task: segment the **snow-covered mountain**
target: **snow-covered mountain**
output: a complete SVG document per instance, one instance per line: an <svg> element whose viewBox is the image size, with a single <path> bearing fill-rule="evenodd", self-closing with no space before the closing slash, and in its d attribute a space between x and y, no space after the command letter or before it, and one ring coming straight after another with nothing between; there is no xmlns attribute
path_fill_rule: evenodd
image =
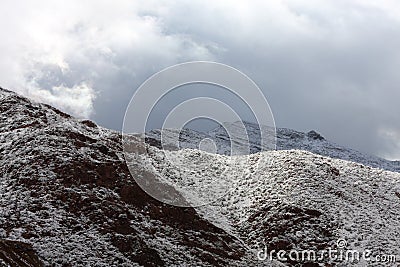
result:
<svg viewBox="0 0 400 267"><path fill-rule="evenodd" d="M248 122L238 122L234 123L225 123L225 124L205 133L186 128L181 131L174 129L163 129L163 142L168 150L168 144L171 147L198 149L201 141L208 138L214 142L217 148L216 154L230 155L231 142L228 133L235 133L246 134L249 136L244 136L236 137L234 141L243 142L242 147L250 146L250 153L256 153L262 150L272 150L269 146L272 142L267 143L267 146L262 147L261 143L260 130L267 136L271 136L276 137L276 149L281 150L289 150L294 149L307 151L324 156L356 162L373 167L391 171L400 172L400 161L391 161L379 157L366 154L337 144L326 139L314 130L310 131L306 133L285 128L277 128L275 133L270 127L260 127L256 124ZM161 130L152 130L145 134L149 143L161 147ZM174 140L175 135L179 135L179 145L169 140ZM245 131L242 130L243 125L245 126Z"/></svg>
<svg viewBox="0 0 400 267"><path fill-rule="evenodd" d="M372 250L374 254L397 255L398 260L400 252L400 174L369 167L353 162L325 157L299 150L273 151L253 154L235 162L236 168L222 176L211 171L222 169L229 164L230 158L226 156L209 154L195 150L187 149L167 152L169 157L179 161L183 161L188 170L196 168L198 163L189 159L198 158L208 158L211 168L199 173L193 173L184 169L175 169L173 163L163 160L157 147L150 153L154 156L152 165L157 167L160 173L165 169L170 170L162 178L171 180L171 184L177 183L176 177L185 177L185 184L179 184L187 193L183 193L188 200L195 202L198 197L213 188L208 187L209 181L203 177L217 177L231 184L232 189L221 198L209 205L196 208L202 216L233 235L239 237L255 254L258 248L266 245L270 250L291 249L316 251L330 247L335 248L336 241L340 239L346 240L348 248L362 252ZM366 266L367 262L362 262L357 266ZM349 266L348 262L343 264L338 266ZM238 170L245 170L244 175Z"/></svg>
<svg viewBox="0 0 400 267"><path fill-rule="evenodd" d="M229 141L220 128L207 133L198 133L187 129L181 136L181 148L196 148L198 143L205 138L216 140L218 155L194 149L178 149L160 150L159 131L153 131L146 136L145 152L134 154L128 164L134 164L138 175L145 172L150 179L159 181L169 191L193 204L198 200L198 196L211 195L222 188L210 187L209 183L219 179L217 184L229 184L229 190L211 204L194 208L180 208L161 203L143 192L129 171L124 158L120 133L102 128L90 121L78 120L47 105L37 103L0 88L0 170L0 266L259 266L349 266L349 262L336 262L328 258L321 259L318 263L290 260L261 261L257 259L258 250L266 245L269 250L307 249L320 251L329 248L336 248L338 239L346 240L348 249L371 250L373 255L395 255L400 262L400 173L388 170L397 170L394 163L362 154L333 144L314 132L306 134L286 129L278 129L277 142L280 149L297 149L259 152L256 127L252 131L251 155L225 156ZM131 136L130 141L135 146L141 146L143 137ZM188 168L178 169L174 162L179 162ZM368 264L382 267L381 262ZM365 260L357 266L367 266Z"/></svg>
<svg viewBox="0 0 400 267"><path fill-rule="evenodd" d="M102 128L90 121L80 121L47 105L35 103L11 92L0 89L0 164L1 168L0 185L0 266L9 264L13 266L52 266L174 266L192 265L203 266L244 266L242 261L252 262L246 259L248 253L239 239L234 237L201 217L193 208L179 208L161 203L152 198L140 189L130 174L123 158L120 133ZM21 254L21 246L13 246L15 240L27 247Z"/></svg>

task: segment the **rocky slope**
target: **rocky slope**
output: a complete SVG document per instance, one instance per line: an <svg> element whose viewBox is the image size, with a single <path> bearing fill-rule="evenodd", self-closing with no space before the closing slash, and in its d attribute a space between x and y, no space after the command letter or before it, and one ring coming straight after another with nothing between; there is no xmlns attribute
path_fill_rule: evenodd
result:
<svg viewBox="0 0 400 267"><path fill-rule="evenodd" d="M317 262L296 260L257 261L257 252L266 245L269 250L309 249L318 251L337 247L336 241L340 238L346 240L348 249L372 250L373 255L395 255L400 261L400 174L383 169L396 170L396 162L387 162L334 145L313 132L306 134L285 129L278 129L277 141L280 148L300 148L311 151L295 150L270 151L258 153L257 129L250 124L252 136L251 154L233 157L225 156L229 141L220 128L204 134L188 130L182 133L182 147L195 148L203 138L214 138L220 155L192 149L179 149L160 150L159 132L155 131L146 136L148 145L142 147L140 136L132 136L130 142L141 150L130 163L136 166L137 174L162 183L163 189L195 205L199 197L221 191L221 187L208 185L216 181L216 185L229 185L229 189L211 204L195 208L179 208L161 203L143 192L130 173L124 159L120 134L100 127L90 121L80 121L49 106L36 103L0 88L0 167L0 266L268 266L349 266L349 263L325 258ZM383 264L361 261L358 266ZM179 162L187 168L177 169L173 162ZM379 166L374 168L353 161ZM311 152L330 155L325 157Z"/></svg>
<svg viewBox="0 0 400 267"><path fill-rule="evenodd" d="M228 265L242 265L241 261L246 257L246 252L240 241L201 217L193 208L179 208L163 204L153 199L141 190L130 175L123 158L121 145L120 134L97 126L92 121L79 121L49 106L32 102L11 92L0 89L0 156L1 175L0 180L0 258L3 262L15 266L104 266L165 266L194 264L199 266ZM28 254L22 254L7 244L15 241L22 242L31 249ZM16 264L17 260L25 264Z"/></svg>
<svg viewBox="0 0 400 267"><path fill-rule="evenodd" d="M196 208L202 216L245 242L255 255L257 249L266 245L271 250L290 249L319 251L336 247L336 241L340 239L346 240L347 248L361 252L371 250L374 255L396 255L400 260L400 174L369 167L357 163L325 157L298 150L290 151L273 151L254 154L235 162L236 167L217 179L226 179L232 189L219 199L210 205ZM189 170L197 168L196 163L190 160L184 162L188 171L177 170L169 163L155 155L153 164L159 171L168 168L171 184L176 184L176 176L185 177L187 187L180 185L186 192L185 197L195 203L197 197L190 198L194 193L202 196L202 189L207 187L209 181L203 177L212 176L211 171L206 169L199 173L194 173ZM178 161L198 157L204 157L203 153L196 150L185 149L180 151L167 151L169 158L174 158ZM213 163L213 169L221 169L229 163L229 157L220 155L207 155ZM338 266L349 266L347 262L337 262ZM245 169L245 176L237 170ZM153 156L160 152L155 147ZM356 266L367 266L365 261ZM374 263L379 267L383 263ZM368 266L375 266L372 262ZM167 173L163 178L168 178Z"/></svg>

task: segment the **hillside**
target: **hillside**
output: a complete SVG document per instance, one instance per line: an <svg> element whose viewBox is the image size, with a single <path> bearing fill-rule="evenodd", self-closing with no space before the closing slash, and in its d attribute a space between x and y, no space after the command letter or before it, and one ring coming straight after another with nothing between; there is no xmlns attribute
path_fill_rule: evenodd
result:
<svg viewBox="0 0 400 267"><path fill-rule="evenodd" d="M215 265L242 265L241 261L246 255L246 251L238 240L204 219L192 208L177 208L156 201L141 190L130 175L123 158L121 145L120 134L97 126L92 121L80 121L49 106L35 103L8 91L0 89L1 112L0 129L0 164L1 168L0 199L0 236L1 242L19 241L31 245L35 252L25 266L38 266L36 256L46 266L167 266L192 263L200 266ZM5 252L0 245L0 260L11 263ZM23 257L20 253L14 253Z"/></svg>
<svg viewBox="0 0 400 267"><path fill-rule="evenodd" d="M0 164L1 168L0 193L0 265L23 266L279 266L319 266L315 263L296 261L266 262L257 260L257 251L265 246L277 250L303 249L322 250L336 247L338 238L346 240L348 249L372 250L373 254L397 255L397 265L400 260L400 173L388 170L396 170L396 163L364 155L353 150L339 147L313 132L307 134L285 129L278 129L278 148L295 149L257 152L257 137L252 138L252 154L231 157L224 155L228 142L220 128L207 133L197 133L188 129L183 135L184 149L159 150L160 141L156 130L146 136L147 144L143 146L142 136L132 135L129 140L138 151L125 162L120 133L105 129L88 120L79 120L47 105L36 103L7 90L0 89ZM159 202L144 192L136 181L139 176L155 182L163 190L197 208L181 208ZM217 139L219 155L193 149L204 137ZM325 266L349 266L345 263L324 259L319 262ZM199 200L211 200L209 205L197 205ZM134 165L133 177L128 169ZM360 262L357 266L366 266L367 262ZM177 168L176 162L186 168ZM369 265L381 266L382 262Z"/></svg>

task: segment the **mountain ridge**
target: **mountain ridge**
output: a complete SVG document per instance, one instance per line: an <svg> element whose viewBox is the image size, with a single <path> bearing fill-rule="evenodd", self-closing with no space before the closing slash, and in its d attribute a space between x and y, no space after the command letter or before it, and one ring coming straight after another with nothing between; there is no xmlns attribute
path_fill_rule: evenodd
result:
<svg viewBox="0 0 400 267"><path fill-rule="evenodd" d="M137 154L134 159L138 172L145 171L153 178L165 182L165 187L191 202L195 195L204 193L208 179L218 178L231 184L231 190L209 205L192 208L178 208L159 202L145 193L128 170L124 157L120 133L105 129L88 120L79 120L53 108L0 89L1 116L0 127L0 163L2 167L0 186L0 242L21 242L35 251L35 255L27 256L34 262L36 256L44 266L180 266L184 265L213 266L319 266L316 262L287 261L259 262L256 252L263 246L273 249L318 249L335 248L338 238L346 239L349 248L361 250L372 249L374 254L384 253L397 255L397 264L400 259L400 212L400 174L341 159L336 159L301 150L266 151L237 157L236 167L219 176L231 157L188 149L160 151L157 138L132 136L131 142L142 145L147 154ZM165 155L186 165L188 170L177 170L170 161L165 160ZM347 266L347 262L337 263L325 258L320 264L336 266ZM296 139L309 138L295 133L295 138L288 137L291 145ZM11 264L0 252L0 264ZM177 181L185 186L183 191L175 187ZM318 135L311 133L311 137L322 143ZM146 162L151 162L153 169L147 168ZM37 262L25 266L41 266ZM201 159L204 166L199 166L197 161ZM357 266L367 265L365 261Z"/></svg>
<svg viewBox="0 0 400 267"><path fill-rule="evenodd" d="M288 150L295 149L308 151L317 154L334 158L348 160L372 167L379 168L391 171L400 172L400 161L392 161L381 158L377 156L365 154L354 149L344 147L328 140L314 130L311 130L307 133L286 128L276 128L276 150ZM206 138L211 139L218 147L216 153L226 155L230 153L230 139L224 127L231 131L236 131L231 128L241 128L243 123L248 134L248 137L242 137L242 140L249 141L250 153L256 153L263 150L273 150L270 143L263 147L260 140L260 130L266 135L275 136L273 129L268 127L261 127L254 123L249 122L234 122L232 123L226 123L213 129L208 132L201 132L191 129L186 128L179 134L180 138L179 144L181 148L189 148L196 149L201 141ZM154 145L161 147L161 129L147 131L145 135L149 142L153 142ZM178 145L174 142L170 141L172 134L180 131L175 129L163 129L166 146L175 147Z"/></svg>
<svg viewBox="0 0 400 267"><path fill-rule="evenodd" d="M31 245L37 254L31 258L38 257L44 266L88 266L161 266L192 262L198 265L241 265L241 259L246 257L246 251L238 240L199 216L193 208L179 208L160 203L141 190L129 173L123 158L120 134L100 127L91 122L78 120L49 106L36 103L9 91L0 91L1 112L2 118L0 125L0 163L2 167L0 190L0 239L10 242L17 241ZM0 258L8 264L12 264L4 254L0 253ZM42 266L39 264L28 264L25 266Z"/></svg>

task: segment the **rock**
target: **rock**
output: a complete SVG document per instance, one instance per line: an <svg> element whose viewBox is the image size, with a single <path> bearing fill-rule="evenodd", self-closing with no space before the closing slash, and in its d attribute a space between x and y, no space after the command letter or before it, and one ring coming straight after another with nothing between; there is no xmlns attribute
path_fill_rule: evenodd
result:
<svg viewBox="0 0 400 267"><path fill-rule="evenodd" d="M43 265L32 246L28 244L23 242L15 241L0 239L0 266L3 266L2 261L9 266L32 267L42 267Z"/></svg>
<svg viewBox="0 0 400 267"><path fill-rule="evenodd" d="M307 135L310 139L317 140L325 140L325 138L321 135L315 131L313 130L312 130L308 132Z"/></svg>

